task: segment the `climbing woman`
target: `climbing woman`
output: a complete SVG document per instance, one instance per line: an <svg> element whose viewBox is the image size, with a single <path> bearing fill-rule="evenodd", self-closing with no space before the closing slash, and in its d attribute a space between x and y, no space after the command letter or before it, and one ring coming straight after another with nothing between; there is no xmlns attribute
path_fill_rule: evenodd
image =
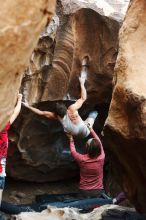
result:
<svg viewBox="0 0 146 220"><path fill-rule="evenodd" d="M30 106L26 103L23 103L25 107L29 108L31 110L37 114L40 115L44 116L51 119L55 119L59 120L63 127L65 132L70 133L74 136L87 137L90 133L89 129L86 124L90 124L91 128L92 127L97 116L97 112L95 111L90 112L86 121L83 121L78 112L78 109L82 107L83 103L86 101L87 97L87 93L85 87L85 82L87 75L87 68L86 70L87 63L87 59L83 59L82 64L82 69L80 78L79 78L81 90L81 96L75 103L71 105L67 108L66 107L64 104L61 104L57 103L56 106L55 112L46 111L42 111L36 108Z"/></svg>

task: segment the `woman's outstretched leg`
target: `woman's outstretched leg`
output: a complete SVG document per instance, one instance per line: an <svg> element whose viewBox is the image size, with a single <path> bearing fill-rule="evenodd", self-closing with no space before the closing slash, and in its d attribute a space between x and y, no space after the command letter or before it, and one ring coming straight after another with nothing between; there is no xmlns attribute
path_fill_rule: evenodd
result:
<svg viewBox="0 0 146 220"><path fill-rule="evenodd" d="M97 111L93 111L89 113L88 117L85 121L85 124L91 126L89 127L93 127L96 117L98 116L98 112Z"/></svg>

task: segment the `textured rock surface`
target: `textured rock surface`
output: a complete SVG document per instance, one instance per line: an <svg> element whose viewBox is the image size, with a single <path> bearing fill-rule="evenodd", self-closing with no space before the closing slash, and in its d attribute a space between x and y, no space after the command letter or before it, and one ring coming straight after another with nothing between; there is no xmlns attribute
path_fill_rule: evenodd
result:
<svg viewBox="0 0 146 220"><path fill-rule="evenodd" d="M106 122L105 137L107 139L113 154L113 170L116 178L121 185L128 197L138 210L146 214L146 191L145 187L146 179L146 174L145 170L146 164L146 92L146 68L145 64L146 48L144 41L146 38L146 5L144 0L139 1L133 0L127 14L119 35L120 42L119 47L119 52L115 70L114 82L115 84L108 118Z"/></svg>
<svg viewBox="0 0 146 220"><path fill-rule="evenodd" d="M90 9L81 9L71 16L68 15L63 18L62 26L57 34L56 41L56 45L53 58L52 67L50 68L47 81L41 101L61 99L68 94L72 97L75 98L79 97L80 89L79 84L78 77L81 71L81 61L83 56L88 55L90 58L90 66L88 72L88 82L86 86L88 93L88 99L93 95L95 99L98 99L98 102L94 101L96 104L100 103L102 98L102 103L106 103L109 102L111 94L111 86L113 70L117 53L117 35L119 28L118 23L114 21L109 19L105 19L94 11Z"/></svg>
<svg viewBox="0 0 146 220"><path fill-rule="evenodd" d="M65 14L69 14L74 12L80 9L81 8L89 8L94 10L100 14L111 18L119 21L123 20L124 17L129 3L129 0L97 0L99 1L93 0L61 0L62 4L63 4L64 12Z"/></svg>
<svg viewBox="0 0 146 220"><path fill-rule="evenodd" d="M99 112L99 125L102 126L105 117L107 113L107 107L111 99L113 70L117 53L117 39L119 27L118 22L103 17L91 9L82 9L71 15L64 15L60 21L60 25L55 39L53 34L46 39L46 35L39 43L38 46L34 52L30 69L30 76L28 71L23 79L22 90L25 94L25 98L30 104L48 100L56 100L65 98L67 94L74 99L79 97L80 93L80 89L78 77L81 70L81 60L84 55L89 55L90 59L90 64L88 74L88 79L86 85L88 95L88 99L83 109L82 114L85 118L90 109L97 108ZM74 176L77 172L76 168L69 153L69 149L66 137L59 123L38 116L28 111L24 111L15 125L15 128L19 134L17 138L10 134L11 146L9 150L8 173L13 177L30 181L36 181L40 182L56 180ZM39 103L39 107L45 110L53 110L53 104L49 101L46 103ZM52 47L47 43L51 40ZM50 53L50 60L46 62ZM59 24L57 20L56 27ZM17 150L14 146L17 145Z"/></svg>
<svg viewBox="0 0 146 220"><path fill-rule="evenodd" d="M44 0L34 1L30 0L26 2L27 1L20 0L10 1L12 0L1 1L0 26L0 55L1 53L0 66L0 102L1 106L0 111L0 130L5 125L9 118L12 113L16 100L17 95L20 85L22 77L22 74L27 65L31 54L38 40L39 35L48 20L50 20L55 9L55 0L50 0L46 1Z"/></svg>
<svg viewBox="0 0 146 220"><path fill-rule="evenodd" d="M105 205L103 206L95 209L91 212L86 214L81 214L78 209L68 208L62 208L48 207L48 209L43 211L40 213L22 213L17 216L15 216L16 218L16 220L34 220L32 219L50 220L54 219L57 220L72 220L70 219L79 220L86 220L90 219L95 220L114 220L112 219L121 220L144 220L145 218L136 213L134 209L130 208L122 207L114 205Z"/></svg>
<svg viewBox="0 0 146 220"><path fill-rule="evenodd" d="M81 60L83 55L90 55L91 61L89 72L90 75L88 80L89 84L89 93L93 93L93 96L97 96L98 102L108 103L111 95L111 88L112 74L117 52L117 33L119 28L118 22L112 20L101 15L105 15L110 17L107 8L107 4L119 17L123 17L122 12L124 15L129 1L124 1L124 3L107 1L100 2L90 1L79 1L61 1L63 6L59 5L59 14L63 14L60 18L60 25L58 29L56 38L54 40L54 36L56 33L56 29L54 32L53 37L49 35L42 37L38 45L33 54L29 70L26 72L26 76L24 79L27 93L25 99L29 101L29 103L36 103L40 101L63 99L67 92L70 80L70 85L76 83L76 93L75 89L69 90L71 97L75 98L79 96L79 85L77 77L79 75L81 68ZM95 84L98 83L97 90L95 92ZM75 14L71 15L73 12L77 12ZM105 79L105 85L102 84ZM80 9L82 8L89 8L87 9ZM56 28L57 26L58 20L56 23ZM58 88L57 90L53 87Z"/></svg>

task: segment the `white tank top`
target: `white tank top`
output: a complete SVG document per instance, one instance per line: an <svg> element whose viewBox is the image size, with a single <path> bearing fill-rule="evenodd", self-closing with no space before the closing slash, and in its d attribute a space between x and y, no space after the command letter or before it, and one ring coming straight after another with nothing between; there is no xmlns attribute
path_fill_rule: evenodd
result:
<svg viewBox="0 0 146 220"><path fill-rule="evenodd" d="M70 133L74 136L87 137L90 133L89 129L88 128L85 124L83 120L82 119L76 124L73 123L70 119L67 113L63 118L59 118L59 120L63 126L64 127L64 131L68 133Z"/></svg>

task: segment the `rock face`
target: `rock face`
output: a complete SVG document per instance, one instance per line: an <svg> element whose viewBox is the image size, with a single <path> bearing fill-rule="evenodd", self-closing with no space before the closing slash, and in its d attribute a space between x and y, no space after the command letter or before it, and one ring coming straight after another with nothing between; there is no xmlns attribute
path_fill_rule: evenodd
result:
<svg viewBox="0 0 146 220"><path fill-rule="evenodd" d="M79 76L81 69L81 60L84 55L89 55L90 59L89 76L87 87L89 95L97 96L98 93L98 103L110 103L112 74L117 52L117 35L119 28L119 20L114 17L114 20L103 16L104 15L110 17L107 9L107 4L113 13L122 17L126 10L128 1L116 5L115 2L106 1L98 3L94 1L91 2L87 1L61 0L62 5L58 6L60 22L59 23L56 16L53 20L55 30L50 34L41 35L39 43L32 56L29 71L26 71L26 76L24 80L23 90L26 85L26 94L25 99L30 103L37 103L41 101L64 99L68 93L69 97L73 99L79 97L80 89L77 77ZM71 89L72 85L76 84L76 88ZM58 26L57 35L56 34L56 29ZM104 79L106 81L104 85L103 84ZM96 86L97 91L94 90ZM57 88L57 90L53 88Z"/></svg>
<svg viewBox="0 0 146 220"><path fill-rule="evenodd" d="M56 46L54 51L54 55L52 63L52 66L49 71L48 76L47 82L41 99L42 101L51 100L64 99L62 98L68 94L74 98L79 98L80 90L78 78L81 71L81 61L84 55L88 55L90 58L90 66L88 70L88 83L86 86L89 99L93 95L96 100L97 95L98 103L95 99L94 101L95 104L101 103L101 98L103 103L108 103L110 99L111 89L112 74L117 52L117 35L119 28L118 23L110 19L106 19L98 14L94 11L90 9L81 9L71 16L65 16L60 29L57 34L56 41ZM58 89L54 91L54 87ZM103 80L105 84L103 86Z"/></svg>
<svg viewBox="0 0 146 220"><path fill-rule="evenodd" d="M146 50L144 40L146 37L146 5L144 0L139 1L133 0L131 3L124 22L120 30L119 39L119 52L115 68L114 85L114 89L108 118L106 122L105 137L108 141L112 152L113 170L115 176L118 181L130 200L141 213L146 213L146 191L145 187L146 179L146 174L145 170L146 164L146 92L146 71L145 62Z"/></svg>
<svg viewBox="0 0 146 220"><path fill-rule="evenodd" d="M38 40L39 35L46 23L46 22L50 20L54 12L55 8L55 0L41 0L37 1L29 0L30 1L17 0L13 1L9 0L1 2L0 25L0 51L1 55L0 64L0 77L1 75L0 84L0 102L1 106L0 111L0 130L4 127L12 113L16 100L17 94L21 84L22 74L28 63L31 54Z"/></svg>
<svg viewBox="0 0 146 220"><path fill-rule="evenodd" d="M117 39L119 27L119 22L101 16L96 12L90 9L81 9L70 15L62 15L55 39L54 34L46 37L47 34L40 39L37 47L33 53L29 71L27 71L22 84L22 90L25 98L30 104L38 102L37 106L42 109L53 111L54 100L70 98L72 101L80 96L80 87L78 78L81 71L81 61L84 55L88 55L90 59L86 86L88 94L88 98L82 110L81 114L85 118L90 110L94 108L98 109L99 113L99 122L101 119L103 125L103 119L107 113L107 108L110 102L112 90L112 82L113 70L117 53ZM41 182L46 181L50 181L68 178L77 174L77 169L71 157L66 136L59 122L46 119L38 116L23 108L22 113L13 127L17 133L17 137L13 137L13 132L11 129L8 167L8 174L18 179ZM56 26L58 26L58 21L53 21ZM64 101L69 105L71 101ZM104 113L101 109L106 107ZM95 126L97 128L98 122ZM18 148L15 147L17 144Z"/></svg>

